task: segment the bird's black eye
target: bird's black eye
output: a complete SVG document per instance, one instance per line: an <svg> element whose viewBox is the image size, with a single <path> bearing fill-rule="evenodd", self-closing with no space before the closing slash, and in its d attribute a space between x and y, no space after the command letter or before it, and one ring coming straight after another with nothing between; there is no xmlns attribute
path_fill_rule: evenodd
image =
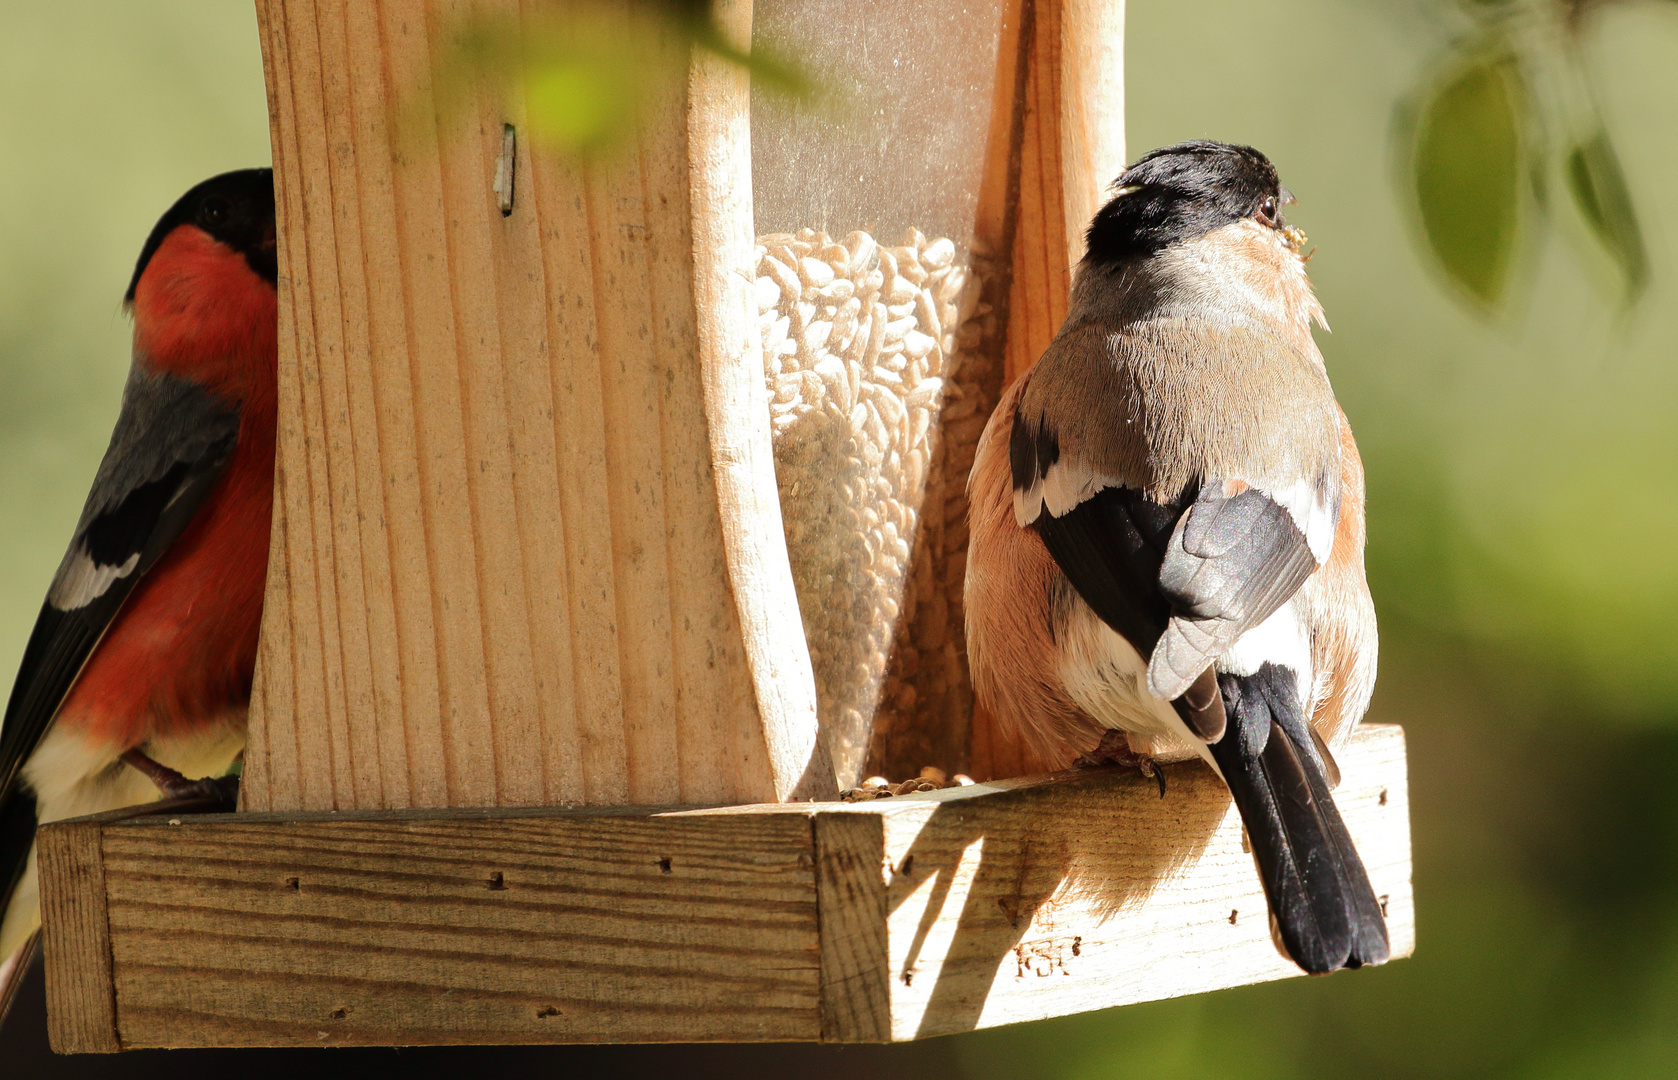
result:
<svg viewBox="0 0 1678 1080"><path fill-rule="evenodd" d="M1264 223L1274 227L1277 223L1277 202L1274 196L1265 196L1256 210L1256 216Z"/></svg>
<svg viewBox="0 0 1678 1080"><path fill-rule="evenodd" d="M226 199L216 196L210 196L202 201L199 207L197 215L198 223L207 228L215 228L227 222L232 209Z"/></svg>

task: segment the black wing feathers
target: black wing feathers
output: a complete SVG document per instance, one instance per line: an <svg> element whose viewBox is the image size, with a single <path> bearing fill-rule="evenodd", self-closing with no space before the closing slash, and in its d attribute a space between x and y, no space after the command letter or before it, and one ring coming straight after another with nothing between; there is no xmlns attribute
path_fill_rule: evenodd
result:
<svg viewBox="0 0 1678 1080"><path fill-rule="evenodd" d="M14 785L8 794L0 797L0 917L3 917L11 897L20 883L27 864L27 854L32 844L37 822L37 807L34 795L20 785ZM13 858L13 852L23 852L23 858ZM4 1017L3 1004L0 1004L0 1020ZM7 959L0 955L0 963Z"/></svg>
<svg viewBox="0 0 1678 1080"><path fill-rule="evenodd" d="M0 732L0 794L11 790L21 769L105 631L140 578L184 531L230 455L237 429L206 447L203 456L193 461L174 463L159 479L140 484L108 510L91 516L72 545L71 560L81 553L99 567L121 567L135 558L135 565L129 573L113 578L106 589L77 606L60 608L50 598L41 609L22 659Z"/></svg>
<svg viewBox="0 0 1678 1080"><path fill-rule="evenodd" d="M1161 591L1171 605L1173 618L1149 660L1149 689L1162 698L1177 698L1248 630L1262 623L1289 599L1318 566L1304 534L1286 509L1259 489L1248 488L1227 496L1221 483L1207 483L1181 521L1163 560L1159 579Z"/></svg>
<svg viewBox="0 0 1678 1080"><path fill-rule="evenodd" d="M1161 505L1132 488L1112 487L1102 489L1059 518L1044 510L1035 525L1052 557L1083 600L1146 658L1163 632L1171 613L1169 603L1159 590L1158 577L1175 522L1192 493L1183 500Z"/></svg>
<svg viewBox="0 0 1678 1080"><path fill-rule="evenodd" d="M1192 488L1179 499L1162 505L1131 488L1104 488L1058 519L1044 510L1034 525L1055 561L1079 595L1105 623L1130 642L1142 657L1149 656L1166 627L1173 611L1158 587L1158 577L1177 521L1194 496ZM1216 685L1209 668L1202 679L1172 703L1186 724L1202 738L1211 741L1222 736L1225 720Z"/></svg>
<svg viewBox="0 0 1678 1080"><path fill-rule="evenodd" d="M120 566L133 555L144 552L167 507L182 495L192 475L194 463L176 462L158 479L143 483L133 489L114 507L101 513L90 522L83 537L83 544L89 556L99 565Z"/></svg>
<svg viewBox="0 0 1678 1080"><path fill-rule="evenodd" d="M20 768L35 746L54 712L76 677L114 611L107 614L104 609L113 605L96 601L86 607L64 612L47 603L42 607L26 648L6 711L5 726L0 732L0 799L13 789Z"/></svg>
<svg viewBox="0 0 1678 1080"><path fill-rule="evenodd" d="M1016 489L1024 489L1043 480L1060 456L1058 437L1040 416L1033 422L1016 410L1010 433L1010 466L1013 483Z"/></svg>
<svg viewBox="0 0 1678 1080"><path fill-rule="evenodd" d="M35 799L20 783L20 773L95 648L137 582L187 528L203 500L218 479L237 442L240 414L193 384L172 377L151 375L136 367L125 390L123 408L74 537L32 631L0 726L0 914L6 910L27 866L37 815Z"/></svg>

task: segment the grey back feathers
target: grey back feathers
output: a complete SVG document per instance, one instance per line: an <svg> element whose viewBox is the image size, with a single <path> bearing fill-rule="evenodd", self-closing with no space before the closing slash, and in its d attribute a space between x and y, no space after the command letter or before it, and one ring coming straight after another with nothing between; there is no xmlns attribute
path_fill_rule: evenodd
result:
<svg viewBox="0 0 1678 1080"><path fill-rule="evenodd" d="M49 590L48 601L61 609L80 607L104 593L114 581L143 572L161 551L148 552L152 558L141 565L159 518L189 500L217 475L235 443L239 426L238 409L214 398L195 382L146 370L142 357L131 369L111 443L97 473L73 539Z"/></svg>
<svg viewBox="0 0 1678 1080"><path fill-rule="evenodd" d="M1100 487L1121 485L1146 490L1161 502L1174 498L1198 478L1239 479L1254 487L1285 488L1305 479L1330 497L1340 478L1338 418L1331 388L1321 370L1279 336L1250 327L1225 325L1190 318L1170 317L1116 325L1096 320L1063 330L1034 370L1019 405L1018 420L1058 449L1053 461L1039 454L1029 475L1016 475L1016 511L1022 526L1033 522L1046 502L1051 513L1062 513Z"/></svg>
<svg viewBox="0 0 1678 1080"><path fill-rule="evenodd" d="M24 759L31 753L94 648L136 583L183 532L220 475L236 444L240 423L239 407L216 398L191 381L150 371L138 356L125 388L121 413L67 552L54 579L26 649L0 731L0 799L12 788Z"/></svg>

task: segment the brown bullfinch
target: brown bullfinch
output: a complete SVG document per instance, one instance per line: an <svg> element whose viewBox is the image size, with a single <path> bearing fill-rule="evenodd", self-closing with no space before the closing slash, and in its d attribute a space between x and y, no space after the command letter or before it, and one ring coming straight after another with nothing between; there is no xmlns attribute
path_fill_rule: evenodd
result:
<svg viewBox="0 0 1678 1080"><path fill-rule="evenodd" d="M1066 321L1039 361L1007 390L984 431L970 479L970 548L965 587L970 664L979 700L1047 760L1070 763L1119 737L1137 763L1200 755L1226 781L1246 829L1281 947L1303 969L1314 973L1383 962L1390 955L1384 915L1330 792L1338 774L1328 747L1347 736L1367 708L1375 676L1377 629L1363 569L1364 498L1362 465L1309 327L1324 318L1307 278L1299 231L1286 226L1280 208L1292 200L1268 159L1249 147L1191 141L1154 151L1130 166L1090 226Z"/></svg>
<svg viewBox="0 0 1678 1080"><path fill-rule="evenodd" d="M7 1001L30 956L39 917L33 851L35 824L170 797L213 796L218 786L184 779L227 773L243 744L267 568L275 458L277 327L275 206L271 169L253 169L219 175L194 187L162 216L145 243L125 298L134 318L132 362L114 432L69 545L29 638L0 729L0 1003Z"/></svg>

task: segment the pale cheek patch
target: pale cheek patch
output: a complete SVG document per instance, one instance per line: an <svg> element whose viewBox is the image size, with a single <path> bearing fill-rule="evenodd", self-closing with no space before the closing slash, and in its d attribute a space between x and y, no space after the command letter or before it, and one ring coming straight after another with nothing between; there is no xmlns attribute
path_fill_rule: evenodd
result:
<svg viewBox="0 0 1678 1080"><path fill-rule="evenodd" d="M1201 238L1172 247L1160 255L1163 269L1182 300L1200 309L1200 316L1215 321L1229 321L1230 312L1239 312L1266 322L1297 326L1308 339L1310 319L1328 329L1320 303L1316 300L1300 257L1277 232L1248 218L1213 230Z"/></svg>
<svg viewBox="0 0 1678 1080"><path fill-rule="evenodd" d="M72 610L83 607L106 593L115 581L128 577L137 567L140 556L137 551L121 564L113 566L96 562L84 549L78 548L67 560L48 595L48 602L60 610Z"/></svg>

